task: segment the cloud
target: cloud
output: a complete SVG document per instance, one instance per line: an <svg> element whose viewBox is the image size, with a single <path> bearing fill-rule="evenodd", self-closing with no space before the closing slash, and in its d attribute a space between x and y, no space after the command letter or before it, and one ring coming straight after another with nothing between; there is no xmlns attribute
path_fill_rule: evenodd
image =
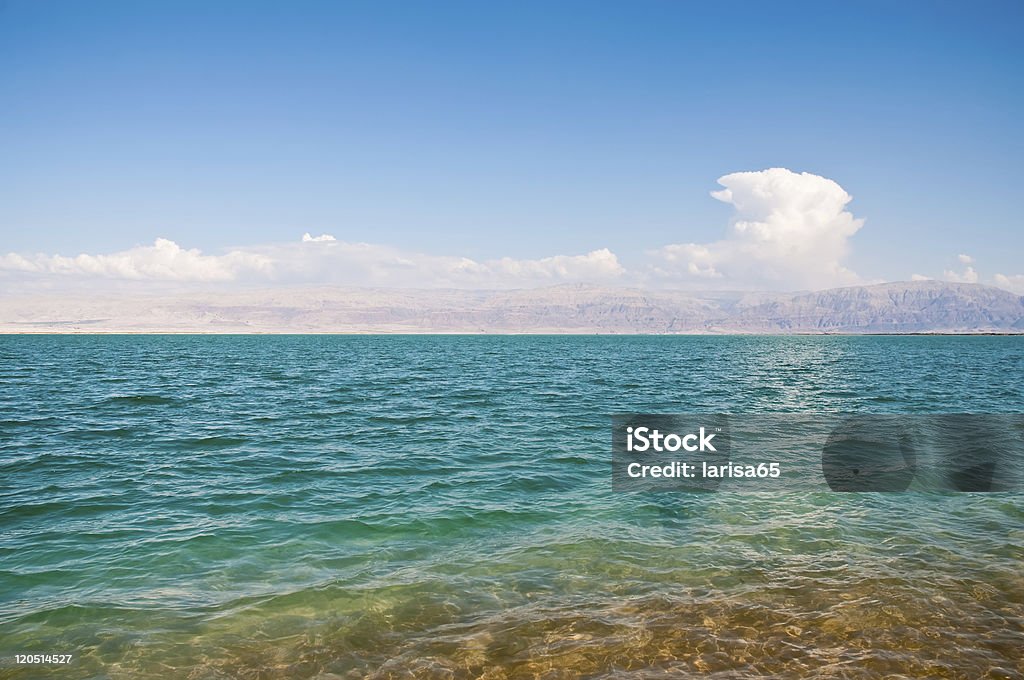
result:
<svg viewBox="0 0 1024 680"><path fill-rule="evenodd" d="M674 244L666 246L656 253L667 263L685 267L685 273L690 276L711 279L720 278L724 275L715 268L715 263L718 257L711 247L690 243L688 244ZM660 273L671 275L671 271L658 268Z"/></svg>
<svg viewBox="0 0 1024 680"><path fill-rule="evenodd" d="M977 283L979 280L979 273L971 266L967 266L962 272L958 272L951 270L944 270L943 277L946 281L957 283Z"/></svg>
<svg viewBox="0 0 1024 680"><path fill-rule="evenodd" d="M557 279L573 279L617 277L626 272L620 264L616 255L606 248L602 248L583 255L569 256L560 255L534 260L521 260L506 258L485 262L483 266L502 276Z"/></svg>
<svg viewBox="0 0 1024 680"><path fill-rule="evenodd" d="M302 235L302 242L333 242L337 240L334 236L327 233L314 237L309 233L307 232Z"/></svg>
<svg viewBox="0 0 1024 680"><path fill-rule="evenodd" d="M941 279L953 283L966 283L973 284L982 282L982 276L973 266L976 261L974 257L966 254L958 254L957 261L965 266L961 272L951 269L944 270ZM1019 294L1024 294L1024 274L1018 275L1008 275L997 273L989 280L985 281L985 283ZM913 280L929 280L929 278L914 273Z"/></svg>
<svg viewBox="0 0 1024 680"><path fill-rule="evenodd" d="M962 272L947 269L943 271L943 279L950 282L959 283L978 283L979 279L979 275L972 265L975 261L972 256L964 254L960 254L956 256L959 263L966 265Z"/></svg>
<svg viewBox="0 0 1024 680"><path fill-rule="evenodd" d="M170 239L157 238L152 246L140 246L116 253L95 255L83 254L73 257L57 255L44 255L24 256L13 253L0 257L0 269L31 274L96 277L137 280L217 282L235 280L242 272L268 272L271 264L270 259L263 255L236 250L220 255L204 255L199 249L184 249Z"/></svg>
<svg viewBox="0 0 1024 680"><path fill-rule="evenodd" d="M209 283L236 282L290 284L294 283L425 288L449 287L472 288L512 288L572 282L599 282L617 279L626 273L615 254L607 249L595 250L582 255L559 255L536 259L503 258L479 261L463 257L415 253L383 245L343 242L328 234L317 236L305 233L299 242L271 244L234 249L222 255L206 255L197 249L185 249L169 239L158 238L152 246L142 246L111 254L83 254L73 257L42 255L25 256L14 253L0 256L0 272L8 275L70 281L85 279L146 282Z"/></svg>
<svg viewBox="0 0 1024 680"><path fill-rule="evenodd" d="M718 183L725 188L711 193L713 198L733 206L735 210L727 236L721 240L707 244L687 243L670 244L651 253L658 261L654 268L657 276L684 280L723 279L738 287L817 288L857 283L860 278L842 264L849 250L848 240L863 226L863 220L854 217L845 207L853 198L835 181L809 173L797 173L784 168L772 168L760 171L732 173L719 178Z"/></svg>
<svg viewBox="0 0 1024 680"><path fill-rule="evenodd" d="M1024 274L1012 275L997 274L993 277L995 285L1020 295L1024 295Z"/></svg>
<svg viewBox="0 0 1024 680"><path fill-rule="evenodd" d="M521 259L508 257L480 259L412 251L386 245L339 240L331 233L307 233L287 242L237 247L218 254L207 254L160 237L151 244L108 254L52 255L0 254L0 279L8 289L20 284L23 288L90 285L86 281L122 281L127 286L177 284L274 285L297 284L382 287L491 289L524 288L573 282L678 288L749 289L819 289L865 282L845 265L851 239L865 223L846 208L853 198L835 181L809 173L797 173L781 167L758 171L730 173L718 179L721 189L711 192L712 198L732 206L733 213L723 239L707 243L677 242L647 252L648 261L627 271L615 253L605 247L580 254ZM977 283L981 280L973 255L960 253L956 260L963 269L946 269L939 278L952 282ZM996 275L987 281L1017 293L1024 293L1024 275ZM913 281L932 280L930 276L914 273Z"/></svg>
<svg viewBox="0 0 1024 680"><path fill-rule="evenodd" d="M925 276L920 274L914 273L911 277L911 281L928 281L933 280L932 277Z"/></svg>
<svg viewBox="0 0 1024 680"><path fill-rule="evenodd" d="M278 244L264 247L257 251L275 261L274 276L279 281L347 285L429 288L445 287L468 288L509 288L556 284L566 282L605 282L623 277L625 270L614 253L605 248L578 255L558 255L536 259L519 259L507 257L480 261L464 257L418 253L383 245L322 239L315 248L306 247L315 239L304 239L298 244Z"/></svg>

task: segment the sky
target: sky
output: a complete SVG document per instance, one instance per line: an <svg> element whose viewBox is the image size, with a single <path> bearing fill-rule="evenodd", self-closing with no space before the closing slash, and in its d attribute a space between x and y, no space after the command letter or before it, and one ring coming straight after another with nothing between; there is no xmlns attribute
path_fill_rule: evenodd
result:
<svg viewBox="0 0 1024 680"><path fill-rule="evenodd" d="M580 281L656 287L793 290L919 278L985 283L1024 293L1024 231L1020 214L1024 182L1024 2L553 2L347 2L0 0L0 289L172 282L222 286L306 283L424 287L517 287Z"/></svg>

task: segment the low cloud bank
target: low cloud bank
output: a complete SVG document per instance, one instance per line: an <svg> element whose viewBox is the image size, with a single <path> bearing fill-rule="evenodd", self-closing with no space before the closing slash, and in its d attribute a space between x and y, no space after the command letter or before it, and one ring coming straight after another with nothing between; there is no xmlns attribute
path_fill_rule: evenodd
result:
<svg viewBox="0 0 1024 680"><path fill-rule="evenodd" d="M223 255L203 255L199 249L185 249L169 239L157 238L152 246L140 246L116 253L95 255L83 254L73 257L41 255L24 256L13 253L0 256L0 270L25 274L112 278L140 281L215 282L231 281L248 272L269 274L274 262L267 256L241 250L234 250Z"/></svg>
<svg viewBox="0 0 1024 680"><path fill-rule="evenodd" d="M326 234L318 237L304 238L300 243L269 246L258 251L275 262L274 277L279 280L294 282L403 287L509 288L548 285L570 282L614 282L626 273L616 255L606 248L579 255L559 255L537 259L504 258L480 261L464 257L423 254L377 244L344 242Z"/></svg>
<svg viewBox="0 0 1024 680"><path fill-rule="evenodd" d="M847 209L853 197L835 181L818 175L779 168L733 173L717 179L722 188L710 195L734 209L723 238L705 243L681 241L646 251L645 258L627 268L613 251L604 247L581 254L522 259L507 257L483 260L408 251L394 246L346 241L328 233L305 233L293 242L236 247L221 254L207 254L160 237L154 243L108 254L52 255L0 254L0 282L28 287L41 283L51 288L63 281L84 289L103 281L123 281L138 286L172 283L237 285L297 284L429 288L501 289L538 287L563 283L612 284L655 288L797 290L831 288L865 282L845 265L852 239L865 223ZM986 282L1020 294L1024 292L1024 274L1006 275L999 272L984 282L972 256L960 253L956 258L959 268L945 269L940 277L951 282L971 283ZM914 281L932 278L914 273Z"/></svg>
<svg viewBox="0 0 1024 680"><path fill-rule="evenodd" d="M26 256L14 253L0 256L0 272L10 277L37 277L80 280L101 279L139 282L214 283L247 282L390 286L397 287L443 287L494 288L527 287L577 281L609 282L626 272L613 252L602 248L582 255L560 255L538 259L504 258L480 261L462 257L440 256L409 252L383 245L343 242L328 234L314 237L306 233L299 242L234 249L222 255L207 255L196 249L185 249L170 239L158 238L151 246L140 246L111 254L67 256L38 254Z"/></svg>

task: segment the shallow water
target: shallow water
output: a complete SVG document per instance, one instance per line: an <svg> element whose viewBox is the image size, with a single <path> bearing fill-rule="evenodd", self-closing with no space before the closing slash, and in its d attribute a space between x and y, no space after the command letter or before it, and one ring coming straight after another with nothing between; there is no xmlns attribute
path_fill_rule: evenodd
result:
<svg viewBox="0 0 1024 680"><path fill-rule="evenodd" d="M966 337L0 336L0 678L464 678L675 677L696 673L725 677L1022 677L1024 662L1024 494L863 494L801 493L625 494L611 492L609 414L616 412L1024 412L1024 337ZM70 666L16 666L13 653L71 653Z"/></svg>

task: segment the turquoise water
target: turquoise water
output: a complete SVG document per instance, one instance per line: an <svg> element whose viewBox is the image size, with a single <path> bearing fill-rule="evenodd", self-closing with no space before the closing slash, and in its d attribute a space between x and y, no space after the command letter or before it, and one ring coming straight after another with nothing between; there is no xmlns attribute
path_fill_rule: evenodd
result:
<svg viewBox="0 0 1024 680"><path fill-rule="evenodd" d="M611 492L609 414L616 412L1024 412L1024 337L966 337L0 336L0 678L514 678L744 676L807 677L1022 677L1024 665L1024 494L619 494ZM14 653L73 654L68 666L18 666Z"/></svg>

